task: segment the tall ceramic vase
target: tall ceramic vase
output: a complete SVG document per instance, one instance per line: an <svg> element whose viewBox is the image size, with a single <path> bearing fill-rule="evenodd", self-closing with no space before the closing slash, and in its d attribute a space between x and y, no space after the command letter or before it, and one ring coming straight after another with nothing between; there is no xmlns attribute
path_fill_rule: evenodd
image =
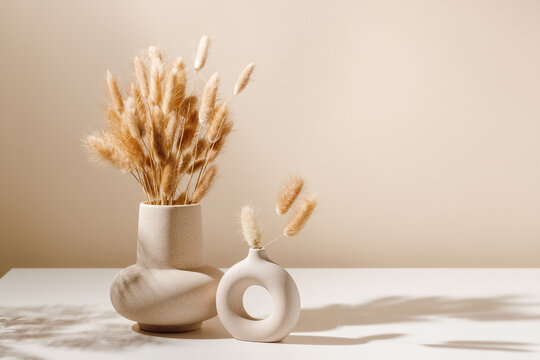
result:
<svg viewBox="0 0 540 360"><path fill-rule="evenodd" d="M266 253L265 249L255 249L251 248L246 258L233 266L226 272L219 284L216 298L218 314L223 325L231 334L235 338L240 340L262 342L277 342L282 340L292 331L300 316L300 297L296 284L287 271L277 264L270 260ZM271 294L273 306L271 314L264 319L255 319L248 314L243 305L243 296L246 290L253 285L263 286Z"/></svg>
<svg viewBox="0 0 540 360"><path fill-rule="evenodd" d="M218 283L223 274L219 269L204 264L202 249L203 243L201 209L200 205L150 205L141 203L139 209L138 239L137 248L137 262L123 270L114 278L110 291L111 302L118 313L131 320L136 321L141 330L153 332L176 332L191 331L200 328L203 321L216 316L215 296Z"/></svg>

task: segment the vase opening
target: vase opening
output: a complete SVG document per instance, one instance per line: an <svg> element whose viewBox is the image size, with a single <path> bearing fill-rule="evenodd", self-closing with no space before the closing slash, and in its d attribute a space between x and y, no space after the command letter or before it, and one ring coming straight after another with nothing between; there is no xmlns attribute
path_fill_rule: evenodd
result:
<svg viewBox="0 0 540 360"><path fill-rule="evenodd" d="M152 204L150 204L146 201L142 202L140 204L146 207L193 207L200 206L200 203L191 204L171 205Z"/></svg>

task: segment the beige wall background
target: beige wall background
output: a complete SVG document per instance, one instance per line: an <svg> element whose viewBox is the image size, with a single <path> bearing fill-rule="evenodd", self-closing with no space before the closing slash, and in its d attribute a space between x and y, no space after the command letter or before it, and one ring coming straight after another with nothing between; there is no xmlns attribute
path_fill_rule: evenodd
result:
<svg viewBox="0 0 540 360"><path fill-rule="evenodd" d="M0 275L12 267L123 267L135 261L138 202L143 198L134 180L111 168L97 168L88 162L80 137L104 125L105 73L109 68L126 87L132 73L130 59L141 49L156 43L168 57L182 56L191 64L200 35L212 35L211 57L200 79L205 81L216 69L222 73L224 97L228 97L238 72L251 60L257 63L255 80L234 104L236 130L222 159L219 182L203 204L206 258L210 264L227 267L244 257L247 250L239 235L237 213L247 200L259 207L263 221L270 221L277 189L287 174L301 173L309 180L309 188L320 193L321 205L301 237L272 244L270 254L276 261L290 267L540 267L540 2L504 0L442 1L425 0L399 1L134 1L4 0L0 2L0 81L1 153Z"/></svg>

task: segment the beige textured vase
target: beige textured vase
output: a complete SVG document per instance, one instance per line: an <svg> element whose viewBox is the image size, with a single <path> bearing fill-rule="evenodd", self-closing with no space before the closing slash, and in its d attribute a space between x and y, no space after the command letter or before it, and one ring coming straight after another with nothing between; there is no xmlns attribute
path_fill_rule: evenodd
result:
<svg viewBox="0 0 540 360"><path fill-rule="evenodd" d="M250 249L247 258L236 264L227 271L221 280L217 290L216 301L219 318L224 326L234 338L247 341L268 342L275 342L283 340L292 330L298 321L300 313L300 299L298 290L294 281L287 271L269 259L264 249ZM272 313L264 319L255 319L248 314L243 305L243 296L247 288L254 285L263 286L272 296Z"/></svg>
<svg viewBox="0 0 540 360"><path fill-rule="evenodd" d="M216 316L215 296L218 283L223 273L218 269L204 264L202 250L203 243L201 209L200 205L176 205L168 206L141 204L139 210L138 240L137 247L137 263L121 271L114 279L110 291L111 302L118 313L131 320L136 321L142 330L154 332L176 332L191 331L200 328L203 321Z"/></svg>

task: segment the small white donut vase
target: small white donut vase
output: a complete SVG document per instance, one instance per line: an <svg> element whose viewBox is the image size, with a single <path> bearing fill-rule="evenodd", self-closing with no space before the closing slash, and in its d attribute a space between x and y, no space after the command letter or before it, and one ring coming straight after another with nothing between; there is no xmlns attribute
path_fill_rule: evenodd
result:
<svg viewBox="0 0 540 360"><path fill-rule="evenodd" d="M222 278L218 286L216 297L216 303L218 315L223 325L233 337L239 340L261 342L278 342L284 339L292 330L298 321L300 313L300 296L295 282L286 270L268 258L264 249L255 249L251 248L246 258L230 268ZM248 314L243 305L243 297L245 290L254 285L263 286L272 296L272 313L264 319L255 319Z"/></svg>

